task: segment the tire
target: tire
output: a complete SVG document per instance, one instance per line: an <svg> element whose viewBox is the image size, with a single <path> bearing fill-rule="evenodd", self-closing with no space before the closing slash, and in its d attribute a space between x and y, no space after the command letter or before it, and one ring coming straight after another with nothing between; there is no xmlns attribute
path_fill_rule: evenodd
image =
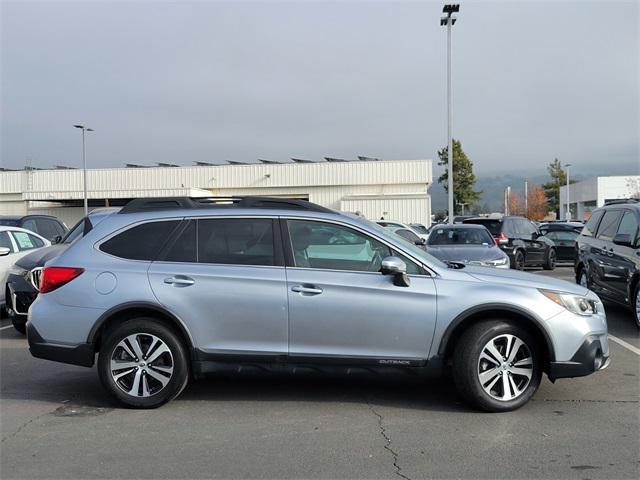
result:
<svg viewBox="0 0 640 480"><path fill-rule="evenodd" d="M585 268L583 266L579 271L577 278L577 283L582 286L588 289L589 289L589 279L588 274Z"/></svg>
<svg viewBox="0 0 640 480"><path fill-rule="evenodd" d="M178 334L172 329L153 318L143 317L129 320L118 325L106 333L106 337L99 354L98 363L98 374L105 389L120 403L128 407L147 409L156 408L178 396L187 385L189 377L189 361L186 348ZM112 359L113 365L121 363L112 369ZM146 356L150 352L149 361Z"/></svg>
<svg viewBox="0 0 640 480"><path fill-rule="evenodd" d="M523 271L525 266L525 257L523 252L521 249L517 249L514 255L514 260L511 266L514 269L518 270Z"/></svg>
<svg viewBox="0 0 640 480"><path fill-rule="evenodd" d="M533 336L523 329L506 321L495 320L477 323L468 328L459 339L455 347L452 373L455 385L466 402L475 407L488 412L504 412L518 409L528 402L539 387L542 374L542 356ZM510 344L512 356L507 355L507 361L498 365L498 360L489 361L488 358L495 358L487 348L491 344L498 354L503 354ZM523 345L517 344L516 339L521 341Z"/></svg>
<svg viewBox="0 0 640 480"><path fill-rule="evenodd" d="M636 325L640 330L640 282L636 285L632 300L632 306Z"/></svg>
<svg viewBox="0 0 640 480"><path fill-rule="evenodd" d="M556 265L557 255L556 251L554 248L550 248L548 252L547 256L543 265L543 269L546 270L554 270Z"/></svg>
<svg viewBox="0 0 640 480"><path fill-rule="evenodd" d="M12 315L8 315L11 320L13 327L20 333L24 335L26 334L26 319L25 317L21 315L16 315L15 313Z"/></svg>

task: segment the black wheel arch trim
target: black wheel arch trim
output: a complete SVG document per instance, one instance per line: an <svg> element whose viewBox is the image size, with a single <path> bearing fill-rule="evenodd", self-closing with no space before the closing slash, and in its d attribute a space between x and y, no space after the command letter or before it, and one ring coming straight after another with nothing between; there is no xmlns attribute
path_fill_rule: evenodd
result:
<svg viewBox="0 0 640 480"><path fill-rule="evenodd" d="M555 361L555 352L553 344L549 335L543 325L542 321L530 312L524 309L510 304L494 303L489 303L472 307L460 313L448 326L442 336L440 342L437 355L442 358L444 358L452 336L458 327L471 317L483 312L502 311L518 315L525 318L536 326L537 330L541 332L545 341L549 357L549 362Z"/></svg>
<svg viewBox="0 0 640 480"><path fill-rule="evenodd" d="M137 301L123 303L111 308L103 313L94 324L89 333L87 340L88 343L94 344L98 334L105 322L116 314L128 311L139 309L150 310L158 314L168 318L179 328L180 332L188 342L187 349L192 350L194 346L193 338L182 320L176 315L161 305L155 304L151 302Z"/></svg>

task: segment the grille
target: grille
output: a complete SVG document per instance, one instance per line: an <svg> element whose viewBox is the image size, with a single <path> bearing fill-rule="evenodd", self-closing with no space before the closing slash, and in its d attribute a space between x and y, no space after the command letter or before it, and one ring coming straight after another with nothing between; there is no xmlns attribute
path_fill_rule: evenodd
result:
<svg viewBox="0 0 640 480"><path fill-rule="evenodd" d="M40 281L42 273L43 268L42 267L39 267L32 269L29 274L29 278L31 283L34 288L38 291L40 290Z"/></svg>

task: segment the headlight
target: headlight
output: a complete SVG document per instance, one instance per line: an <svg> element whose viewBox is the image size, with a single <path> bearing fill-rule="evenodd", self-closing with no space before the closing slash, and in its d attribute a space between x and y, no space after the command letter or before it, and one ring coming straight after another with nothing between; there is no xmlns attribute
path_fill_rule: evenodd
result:
<svg viewBox="0 0 640 480"><path fill-rule="evenodd" d="M539 290L544 296L577 315L588 316L596 314L598 310L596 301L593 300L584 296L577 295L546 290Z"/></svg>
<svg viewBox="0 0 640 480"><path fill-rule="evenodd" d="M506 255L505 257L499 259L486 261L486 264L492 266L501 266L508 265L509 263L509 259Z"/></svg>

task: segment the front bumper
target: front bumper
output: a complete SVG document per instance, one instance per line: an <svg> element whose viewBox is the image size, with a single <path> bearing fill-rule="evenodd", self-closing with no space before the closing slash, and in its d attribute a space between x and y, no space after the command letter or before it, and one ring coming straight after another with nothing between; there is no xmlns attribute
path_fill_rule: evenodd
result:
<svg viewBox="0 0 640 480"><path fill-rule="evenodd" d="M609 366L610 358L608 355L608 349L605 349L597 335L590 335L584 341L572 358L568 361L550 362L548 376L551 381L555 380L559 378L569 378L589 375L599 370L603 370Z"/></svg>
<svg viewBox="0 0 640 480"><path fill-rule="evenodd" d="M90 343L84 343L77 345L66 345L54 344L46 342L32 324L28 321L26 329L27 338L30 352L34 357L64 363L87 367L92 367L94 363L95 353L94 344Z"/></svg>
<svg viewBox="0 0 640 480"><path fill-rule="evenodd" d="M37 290L22 276L11 273L7 278L6 306L11 316L20 318L25 323L27 319L28 309L38 295Z"/></svg>

